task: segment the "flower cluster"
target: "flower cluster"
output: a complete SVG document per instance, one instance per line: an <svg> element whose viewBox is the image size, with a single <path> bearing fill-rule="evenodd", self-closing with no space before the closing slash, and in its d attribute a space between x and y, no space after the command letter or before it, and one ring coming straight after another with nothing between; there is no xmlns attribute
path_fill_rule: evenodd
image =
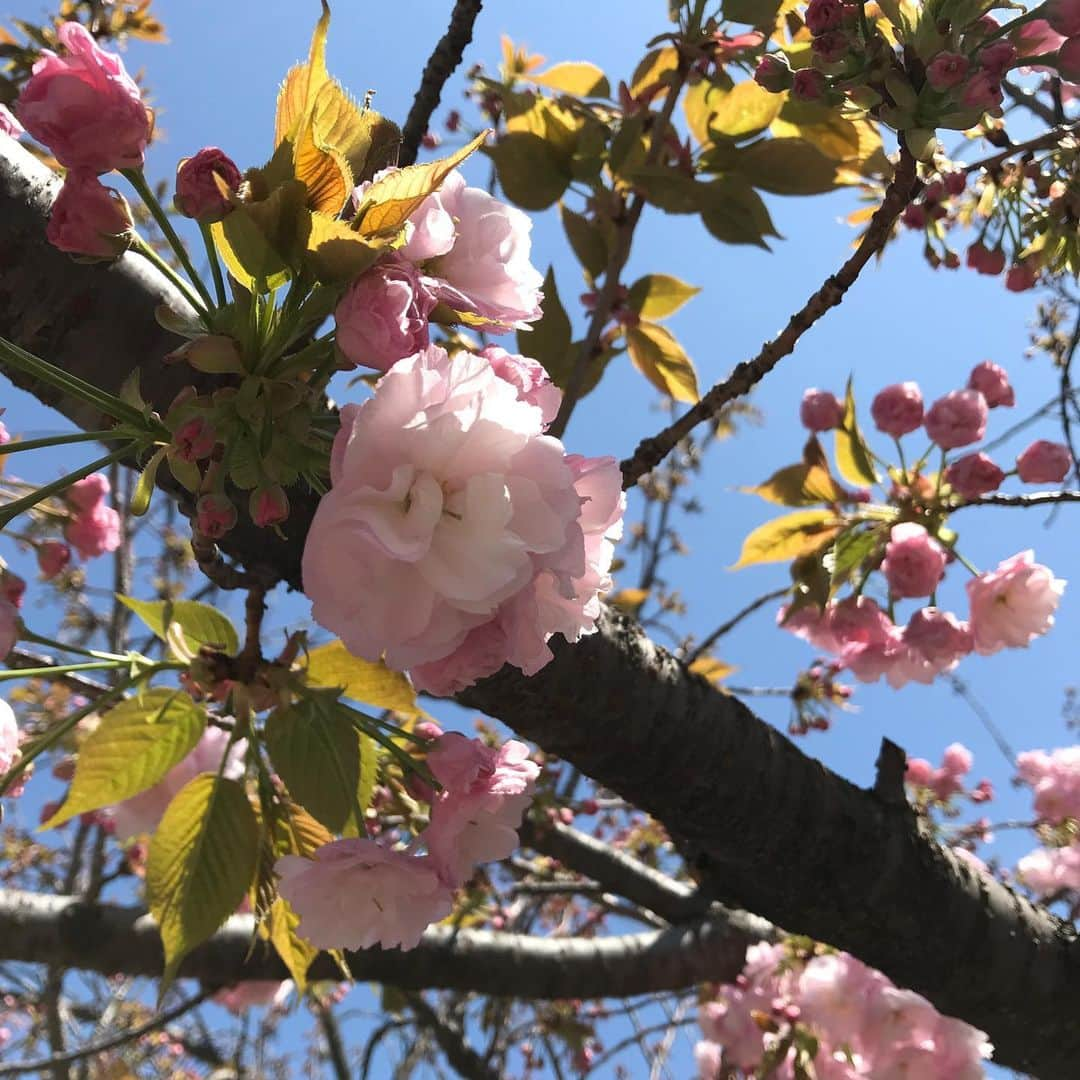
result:
<svg viewBox="0 0 1080 1080"><path fill-rule="evenodd" d="M478 188L469 187L456 169L414 212L407 223L404 245L361 275L350 286L335 310L337 345L347 367L366 366L385 372L397 361L416 353L429 345L429 318L440 303L499 334L541 318L542 277L530 261L530 217ZM369 183L357 187L353 202L361 207Z"/></svg>
<svg viewBox="0 0 1080 1080"><path fill-rule="evenodd" d="M111 486L105 474L96 473L76 482L65 491L64 496L71 515L64 529L65 538L83 559L90 559L114 551L120 546L120 513L106 501ZM54 548L47 551L46 566L50 569L57 565L65 565L71 554Z"/></svg>
<svg viewBox="0 0 1080 1080"><path fill-rule="evenodd" d="M428 765L443 789L432 800L430 823L408 850L396 850L365 838L337 840L318 849L311 860L293 855L278 859L279 891L300 917L300 932L314 945L324 948L416 947L426 927L450 915L454 891L468 880L477 864L505 858L517 847L517 829L529 803L540 768L528 760L527 746L511 740L497 750L452 732L438 738L428 756ZM427 855L413 854L414 847L426 845Z"/></svg>
<svg viewBox="0 0 1080 1080"><path fill-rule="evenodd" d="M897 440L922 429L933 445L916 463L889 468L892 486L887 495L893 508L880 508L867 520L886 520L860 534L873 544L864 562L863 586L846 599L831 598L822 606L802 603L781 608L779 623L834 658L834 670L848 669L859 680L871 683L883 677L896 689L912 681L927 684L952 669L970 652L988 656L1008 647L1021 648L1050 629L1065 584L1027 550L1001 562L995 570L975 574L967 583L968 619L936 607L935 596L950 566L957 562L956 535L944 527L949 510L996 491L1010 474L1032 484L1059 483L1073 466L1067 446L1037 439L1022 452L1008 473L983 452L969 452L950 458L949 451L965 448L984 439L990 409L1013 406L1016 397L1005 370L988 360L973 368L966 387L948 393L925 408L920 388L913 382L897 383L878 392L870 411L877 429ZM839 399L825 390L813 389L805 393L800 411L804 424L814 432L843 427L846 421ZM882 575L887 589L887 610L862 592L870 572ZM896 622L896 605L907 598L922 602L904 626ZM941 468L935 477L922 472L934 446L940 454ZM864 525L857 511L849 527L855 536Z"/></svg>
<svg viewBox="0 0 1080 1080"><path fill-rule="evenodd" d="M1080 820L1080 745L1050 751L1038 750L1023 752L1017 756L1017 773L1020 780L1032 788L1034 795L1034 807L1040 819L1050 824L1058 824L1068 819Z"/></svg>
<svg viewBox="0 0 1080 1080"><path fill-rule="evenodd" d="M345 406L331 461L332 490L321 500L307 538L303 562L304 590L313 603L313 619L338 635L353 654L411 671L418 686L437 694L450 694L510 663L531 675L553 658L546 642L556 631L572 642L595 629L624 507L619 468L613 458L589 459L565 454L561 442L543 433L558 395L535 362L497 350L451 356L436 345L391 366L365 404Z"/></svg>
<svg viewBox="0 0 1080 1080"><path fill-rule="evenodd" d="M908 758L904 780L915 788L924 790L940 803L948 803L952 798L965 792L964 778L971 772L973 761L972 753L960 743L953 743L945 749L940 766L936 768L927 760L920 758ZM993 790L989 780L983 780L975 787L966 793L973 803L984 803L993 798Z"/></svg>
<svg viewBox="0 0 1080 1080"><path fill-rule="evenodd" d="M807 958L795 955L786 945L761 943L748 947L745 968L734 985L722 987L717 998L701 1007L698 1018L704 1037L694 1049L701 1080L715 1080L734 1075L753 1076L771 1053L769 1077L817 1076L825 1080L855 1080L860 1077L888 1080L917 1076L925 1080L973 1080L984 1075L982 1063L993 1050L983 1032L941 1014L921 995L895 987L888 978L845 953L828 953Z"/></svg>

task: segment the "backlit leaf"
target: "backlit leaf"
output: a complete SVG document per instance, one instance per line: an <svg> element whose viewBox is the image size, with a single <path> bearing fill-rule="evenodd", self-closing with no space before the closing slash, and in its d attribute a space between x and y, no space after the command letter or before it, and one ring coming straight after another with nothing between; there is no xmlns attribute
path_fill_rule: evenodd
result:
<svg viewBox="0 0 1080 1080"><path fill-rule="evenodd" d="M544 298L542 318L531 325L529 331L517 330L517 345L519 352L539 361L557 385L565 389L570 377L576 353L571 347L572 332L569 318L560 300L553 269L549 267L543 285Z"/></svg>
<svg viewBox="0 0 1080 1080"><path fill-rule="evenodd" d="M717 658L708 656L702 656L695 660L689 667L689 671L702 677L715 685L719 685L724 679L738 671L738 667L727 663Z"/></svg>
<svg viewBox="0 0 1080 1080"><path fill-rule="evenodd" d="M700 396L695 372L692 362L673 335L663 327L653 323L643 322L635 326L626 328L626 336L629 352L634 365L661 391L676 400L691 403L697 402Z"/></svg>
<svg viewBox="0 0 1080 1080"><path fill-rule="evenodd" d="M595 97L606 98L610 96L610 87L604 72L596 65L586 62L564 62L555 65L546 71L529 77L530 81L558 91L582 98Z"/></svg>
<svg viewBox="0 0 1080 1080"><path fill-rule="evenodd" d="M560 214L564 229L574 254L588 274L590 279L598 277L606 267L609 255L608 248L603 229L597 224L561 203ZM545 302L548 295L545 290Z"/></svg>
<svg viewBox="0 0 1080 1080"><path fill-rule="evenodd" d="M838 471L850 483L869 485L876 483L878 479L870 450L860 430L857 420L852 379L848 379L845 400L845 410L842 426L835 431L835 454Z"/></svg>
<svg viewBox="0 0 1080 1080"><path fill-rule="evenodd" d="M698 186L702 222L712 235L723 242L733 244L752 244L769 250L764 237L778 235L764 202L745 179L737 176L726 176Z"/></svg>
<svg viewBox="0 0 1080 1080"><path fill-rule="evenodd" d="M843 526L831 509L797 511L772 520L753 530L744 540L739 559L732 569L763 563L789 561L817 551L840 532Z"/></svg>
<svg viewBox="0 0 1080 1080"><path fill-rule="evenodd" d="M572 178L568 161L543 137L527 132L508 132L485 151L495 163L500 185L509 199L525 209L537 211L549 207L561 198Z"/></svg>
<svg viewBox="0 0 1080 1080"><path fill-rule="evenodd" d="M784 195L809 195L827 192L837 188L836 164L810 143L800 139L780 138L759 141L741 150L736 159L736 171L753 186L772 193Z"/></svg>
<svg viewBox="0 0 1080 1080"><path fill-rule="evenodd" d="M369 268L387 248L385 243L367 240L361 236L345 222L329 214L315 212L311 214L308 234L306 260L320 282L348 281Z"/></svg>
<svg viewBox="0 0 1080 1080"><path fill-rule="evenodd" d="M388 709L410 716L419 715L415 692L407 677L401 673L393 671L381 662L373 662L351 655L339 640L312 649L308 655L308 664L305 674L309 684L324 688L339 688L346 697L382 709Z"/></svg>
<svg viewBox="0 0 1080 1080"><path fill-rule="evenodd" d="M845 494L827 470L819 466L800 463L780 469L761 485L740 488L746 493L755 494L772 503L789 506L800 506L838 502Z"/></svg>
<svg viewBox="0 0 1080 1080"><path fill-rule="evenodd" d="M236 630L229 618L212 606L195 601L186 600L164 601L144 601L119 594L118 599L141 619L154 634L165 641L169 624L178 623L186 641L194 652L205 646L233 655L239 650L239 643Z"/></svg>
<svg viewBox="0 0 1080 1080"><path fill-rule="evenodd" d="M652 50L638 63L630 82L630 93L636 97L644 92L660 87L653 100L660 100L667 93L667 78L678 68L678 52L672 45Z"/></svg>
<svg viewBox="0 0 1080 1080"><path fill-rule="evenodd" d="M693 297L700 293L700 288L689 285L677 278L664 274L648 274L637 280L629 290L628 306L642 318L648 320L663 318L674 313Z"/></svg>
<svg viewBox="0 0 1080 1080"><path fill-rule="evenodd" d="M707 120L708 131L733 139L741 139L762 131L770 125L780 111L784 96L768 92L751 79L737 84L728 92L721 92L709 98L711 113Z"/></svg>

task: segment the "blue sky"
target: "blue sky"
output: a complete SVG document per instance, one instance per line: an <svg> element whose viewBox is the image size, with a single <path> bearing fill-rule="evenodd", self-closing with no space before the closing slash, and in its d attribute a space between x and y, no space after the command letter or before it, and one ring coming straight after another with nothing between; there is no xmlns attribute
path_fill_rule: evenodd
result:
<svg viewBox="0 0 1080 1080"><path fill-rule="evenodd" d="M802 389L813 384L839 392L852 372L867 429L869 398L883 385L905 379L919 380L928 401L963 384L972 365L989 358L1009 368L1017 393L1018 408L991 413L990 438L1047 401L1056 388L1047 360L1023 358L1036 296L1006 293L1001 281L962 271L933 271L923 262L919 239L907 235L866 272L842 305L813 330L753 395L765 423L741 428L739 438L715 446L695 491L706 513L679 522L691 554L666 567L691 607L685 625L702 636L749 601L787 580L784 566L731 571L744 535L777 509L736 490L797 459L804 436L797 415ZM125 55L130 70L145 69L163 137L150 152L148 175L170 177L177 159L205 145L220 145L244 168L269 157L276 89L287 67L304 55L319 4L294 0L156 0L172 44L168 48L133 42ZM703 387L721 379L737 361L750 357L846 256L855 234L841 219L857 205L853 191L808 199L767 198L778 230L784 237L771 253L714 242L695 218L647 213L638 231L626 281L648 271L675 274L704 290L668 323L694 359ZM912 754L937 760L946 744L959 739L975 752L974 778L991 777L999 796L986 810L994 821L1028 815L1031 799L1009 787L1011 772L972 711L943 684L895 692L883 685L857 689L857 713L838 716L831 732L804 740L803 747L858 784L870 783L880 738L887 735ZM479 61L494 70L502 32L550 60L589 60L605 68L613 83L629 75L648 40L666 29L664 2L514 4L492 0L481 15L464 67ZM398 121L404 118L425 59L445 25L449 3L400 0L391 7L337 2L329 42L329 69L357 95L375 88L374 107ZM1080 596L1067 590L1054 631L1029 649L967 660L958 671L1018 749L1071 743L1060 717L1064 688L1074 679ZM955 521L964 555L982 570L1029 546L1063 578L1076 578L1075 508L1066 506L1048 529L1044 512L1003 509L968 510ZM624 356L610 366L601 388L578 409L565 440L573 452L627 456L639 438L663 426L653 392ZM777 629L767 608L722 644L722 657L739 666L736 683L781 687L812 659L810 648ZM542 270L553 263L564 302L580 325L573 298L584 288L553 210L536 217L533 260ZM8 428L26 433L60 429L55 416L22 395L5 390ZM1046 420L996 455L1003 465L1033 437L1057 438L1056 425ZM994 849L1008 863L1031 847L1027 834L1002 834ZM763 699L753 703L760 716L786 728L788 703ZM293 597L276 609L274 624L306 620L305 602ZM955 567L940 600L962 610L963 571ZM463 103L461 76L451 82L436 118ZM41 2L8 2L4 13L33 19L43 8ZM44 480L57 465L44 457L27 474ZM476 183L486 181L486 163L473 160L465 170Z"/></svg>

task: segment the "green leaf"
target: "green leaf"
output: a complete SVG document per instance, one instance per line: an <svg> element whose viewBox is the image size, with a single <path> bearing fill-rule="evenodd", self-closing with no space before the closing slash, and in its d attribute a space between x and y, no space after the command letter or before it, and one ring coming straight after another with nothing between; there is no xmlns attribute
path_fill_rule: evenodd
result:
<svg viewBox="0 0 1080 1080"><path fill-rule="evenodd" d="M835 431L835 455L838 470L845 479L852 483L866 485L875 484L878 480L871 453L857 423L855 402L853 390L853 382L849 377L845 398L845 410L842 426Z"/></svg>
<svg viewBox="0 0 1080 1080"><path fill-rule="evenodd" d="M702 185L695 179L668 165L642 165L623 172L623 176L650 204L667 213L676 214L689 214L699 212Z"/></svg>
<svg viewBox="0 0 1080 1080"><path fill-rule="evenodd" d="M309 684L323 688L338 688L346 697L383 709L389 709L407 716L418 716L422 711L417 707L415 691L405 674L391 670L384 663L368 661L351 655L341 641L334 641L310 650L305 674Z"/></svg>
<svg viewBox="0 0 1080 1080"><path fill-rule="evenodd" d="M607 265L609 255L607 243L602 228L584 216L560 204L560 215L565 232L576 257L583 267L591 280L603 273Z"/></svg>
<svg viewBox="0 0 1080 1080"><path fill-rule="evenodd" d="M547 139L528 131L512 131L502 136L497 143L484 149L495 165L501 187L510 200L525 209L536 211L546 209L561 198L572 178L568 165L563 156Z"/></svg>
<svg viewBox="0 0 1080 1080"><path fill-rule="evenodd" d="M140 474L129 504L130 513L134 516L143 516L149 508L153 492L158 469L168 450L168 446L162 446L153 455Z"/></svg>
<svg viewBox="0 0 1080 1080"><path fill-rule="evenodd" d="M780 469L761 485L739 488L744 492L758 495L767 501L786 506L803 506L838 502L845 494L827 470L817 465L800 463Z"/></svg>
<svg viewBox="0 0 1080 1080"><path fill-rule="evenodd" d="M214 242L230 274L246 288L263 292L283 285L290 277L300 255L300 239L306 212L304 205L305 193L304 185L294 180L283 183L268 193L267 198L238 206L222 220L211 225Z"/></svg>
<svg viewBox="0 0 1080 1080"><path fill-rule="evenodd" d="M188 645L195 651L205 646L232 655L238 651L239 643L237 633L231 621L223 614L209 605L189 600L163 601L142 601L128 596L118 595L118 599L141 619L156 636L163 640L168 640L167 633L170 625L177 623Z"/></svg>
<svg viewBox="0 0 1080 1080"><path fill-rule="evenodd" d="M881 530L874 528L868 529L849 529L841 534L824 560L825 567L830 573L831 585L834 589L848 579L852 574L878 547L881 537Z"/></svg>
<svg viewBox="0 0 1080 1080"><path fill-rule="evenodd" d="M709 98L711 113L707 120L708 133L739 140L761 132L775 119L783 104L783 95L770 93L751 79L737 84L728 92L721 92Z"/></svg>
<svg viewBox="0 0 1080 1080"><path fill-rule="evenodd" d="M385 242L368 240L362 237L344 221L324 213L311 213L306 245L306 261L320 282L342 282L352 279L370 267L379 257L387 246Z"/></svg>
<svg viewBox="0 0 1080 1080"><path fill-rule="evenodd" d="M284 781L292 797L333 833L344 832L351 821L353 830L363 833L362 815L370 798L372 785L368 786L374 766L362 759L375 757L373 744L354 727L348 710L337 702L337 690L309 693L293 705L277 708L267 719L265 733L267 749L275 769Z"/></svg>
<svg viewBox="0 0 1080 1080"><path fill-rule="evenodd" d="M773 519L752 531L744 541L738 562L731 569L737 569L760 563L788 561L816 552L838 534L843 526L832 510L802 510Z"/></svg>
<svg viewBox="0 0 1080 1080"><path fill-rule="evenodd" d="M800 139L778 138L759 141L740 151L735 159L735 170L754 187L780 195L808 195L824 193L833 190L839 185L836 162L825 156L817 147Z"/></svg>
<svg viewBox="0 0 1080 1080"><path fill-rule="evenodd" d="M53 828L81 813L121 802L152 787L195 748L206 727L206 712L182 691L156 688L126 699L104 714L99 725L80 746L74 778L64 803L41 828Z"/></svg>
<svg viewBox="0 0 1080 1080"><path fill-rule="evenodd" d="M150 842L146 874L147 899L150 910L159 926L165 953L165 967L160 994L171 984L186 953L211 936L235 910L249 889L255 870L260 835L256 818L242 783L205 773L194 778L172 800Z"/></svg>
<svg viewBox="0 0 1080 1080"><path fill-rule="evenodd" d="M736 176L725 176L699 186L699 202L703 224L713 236L725 243L736 244L751 244L769 250L765 236L779 237L763 201L746 180Z"/></svg>
<svg viewBox="0 0 1080 1080"><path fill-rule="evenodd" d="M570 377L576 354L571 347L572 326L560 299L553 270L550 266L543 284L544 297L542 318L531 325L531 329L517 331L517 345L519 352L539 361L557 386L565 388Z"/></svg>
<svg viewBox="0 0 1080 1080"><path fill-rule="evenodd" d="M724 0L722 11L724 18L736 22L746 24L771 31L775 25L782 0Z"/></svg>
<svg viewBox="0 0 1080 1080"><path fill-rule="evenodd" d="M587 62L564 62L555 65L546 71L536 75L526 76L530 81L558 91L582 98L595 97L610 98L610 85L603 71L595 65Z"/></svg>
<svg viewBox="0 0 1080 1080"><path fill-rule="evenodd" d="M668 316L680 309L683 305L700 292L700 288L689 285L677 278L664 274L650 274L639 278L629 290L628 304L642 319L651 320Z"/></svg>
<svg viewBox="0 0 1080 1080"><path fill-rule="evenodd" d="M725 88L712 81L702 79L685 90L682 104L688 128L698 144L709 144L712 140L709 125L718 103L725 93Z"/></svg>
<svg viewBox="0 0 1080 1080"><path fill-rule="evenodd" d="M642 322L635 326L626 328L626 338L632 362L658 389L675 400L691 403L697 402L700 398L695 371L692 362L673 335L662 326L647 322Z"/></svg>

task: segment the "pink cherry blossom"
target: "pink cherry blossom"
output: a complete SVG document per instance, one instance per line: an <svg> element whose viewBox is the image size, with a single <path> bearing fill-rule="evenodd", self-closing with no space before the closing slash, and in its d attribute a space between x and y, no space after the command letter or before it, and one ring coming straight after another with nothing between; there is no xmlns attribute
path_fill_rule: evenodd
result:
<svg viewBox="0 0 1080 1080"><path fill-rule="evenodd" d="M940 448L949 449L967 445L981 440L984 436L988 417L987 401L979 391L967 389L951 392L936 401L927 412L924 423L928 435Z"/></svg>
<svg viewBox="0 0 1080 1080"><path fill-rule="evenodd" d="M545 641L557 631L576 639L595 628L600 592L609 587L611 541L619 528L623 503L617 465L610 459L589 460L565 456L560 442L544 435L541 409L520 399L515 386L497 376L486 358L459 353L452 362L443 349L433 347L394 366L364 405L345 410L331 460L332 489L320 503L304 550L304 581L316 621L339 634L352 652L375 660L385 651L388 664L403 669L444 660L465 644L470 632L497 618L508 645L502 658L532 673L552 657ZM470 681L497 668L469 674ZM441 681L460 681L460 672Z"/></svg>
<svg viewBox="0 0 1080 1080"><path fill-rule="evenodd" d="M958 87L966 78L969 70L970 64L965 55L945 51L937 54L927 66L926 77L933 90L944 91Z"/></svg>
<svg viewBox="0 0 1080 1080"><path fill-rule="evenodd" d="M64 570L70 562L72 555L70 547L66 544L53 540L42 541L37 547L36 554L39 567L44 578L50 579L56 576Z"/></svg>
<svg viewBox="0 0 1080 1080"><path fill-rule="evenodd" d="M19 730L14 712L6 700L0 698L0 776L8 772L20 756L19 746L20 736Z"/></svg>
<svg viewBox="0 0 1080 1080"><path fill-rule="evenodd" d="M987 249L980 241L976 241L967 250L966 260L968 267L979 273L989 275L1000 275L1005 267L1005 254L1000 246L992 250Z"/></svg>
<svg viewBox="0 0 1080 1080"><path fill-rule="evenodd" d="M1035 484L1052 483L1060 483L1066 476L1073 465L1071 453L1065 444L1044 440L1037 440L1027 447L1016 460L1017 473L1022 481Z"/></svg>
<svg viewBox="0 0 1080 1080"><path fill-rule="evenodd" d="M212 540L220 539L236 525L238 518L237 508L229 498L223 494L209 493L200 497L196 505L196 523L199 533Z"/></svg>
<svg viewBox="0 0 1080 1080"><path fill-rule="evenodd" d="M445 192L452 206L465 182L460 173L454 172L445 180L441 189L429 195L409 218L406 227L407 242L399 249L399 254L414 263L419 264L448 253L454 245L457 229L453 214L443 203Z"/></svg>
<svg viewBox="0 0 1080 1080"><path fill-rule="evenodd" d="M1003 95L999 78L992 73L985 70L980 70L966 83L961 99L963 105L969 108L979 109L983 111L995 111L1001 106Z"/></svg>
<svg viewBox="0 0 1080 1080"><path fill-rule="evenodd" d="M823 652L836 653L840 651L841 646L829 628L829 616L832 608L820 609L815 605L810 604L791 612L789 604L781 607L777 614L777 625L812 645Z"/></svg>
<svg viewBox="0 0 1080 1080"><path fill-rule="evenodd" d="M396 258L379 263L359 276L344 294L335 311L336 341L344 357L354 366L365 366L385 371L402 358L413 355L428 345L429 335L428 318L437 301L429 285L412 264Z"/></svg>
<svg viewBox="0 0 1080 1080"><path fill-rule="evenodd" d="M922 395L917 383L909 381L889 386L880 391L874 398L871 405L871 414L877 428L887 434L897 437L910 433L920 427L923 421L924 410Z"/></svg>
<svg viewBox="0 0 1080 1080"><path fill-rule="evenodd" d="M1065 40L1064 36L1056 32L1045 19L1037 19L1025 23L1015 30L1011 35L1021 57L1042 55L1056 51Z"/></svg>
<svg viewBox="0 0 1080 1080"><path fill-rule="evenodd" d="M1039 278L1039 260L1034 257L1029 257L1011 266L1007 273L1005 282L1007 290L1015 292L1022 292L1027 291L1034 287Z"/></svg>
<svg viewBox="0 0 1080 1080"><path fill-rule="evenodd" d="M293 980L249 980L224 989L215 994L213 998L215 1002L234 1014L238 1015L253 1007L266 1006L279 1007L284 1005L294 987Z"/></svg>
<svg viewBox="0 0 1080 1080"><path fill-rule="evenodd" d="M833 392L811 388L804 392L800 407L800 418L803 425L813 432L821 432L835 429L843 423L844 407Z"/></svg>
<svg viewBox="0 0 1080 1080"><path fill-rule="evenodd" d="M122 842L141 834L153 832L175 795L195 777L204 772L217 773L228 745L229 733L217 727L208 727L193 750L152 787L112 807L116 838ZM229 751L222 774L229 779L237 779L243 775L246 741L238 740Z"/></svg>
<svg viewBox="0 0 1080 1080"><path fill-rule="evenodd" d="M67 524L64 531L65 538L76 550L82 559L90 559L115 550L119 547L121 540L121 524L118 512L112 507L101 502L87 510L77 513Z"/></svg>
<svg viewBox="0 0 1080 1080"><path fill-rule="evenodd" d="M497 345L489 345L480 351L480 355L488 360L497 376L515 386L519 398L540 409L545 427L556 418L562 399L562 392L551 380L543 366L537 361L529 357L510 353Z"/></svg>
<svg viewBox="0 0 1080 1080"><path fill-rule="evenodd" d="M102 50L87 29L76 21L66 21L59 27L58 38L67 51L65 58L44 49L17 103L17 115L28 132L51 151L59 162L70 169L83 169L98 174L116 169L141 168L152 125L151 116L143 103L138 86L127 73L118 55Z"/></svg>
<svg viewBox="0 0 1080 1080"><path fill-rule="evenodd" d="M474 795L483 794L518 795L529 791L539 774L539 767L529 760L529 751L527 745L515 740L509 740L497 749L488 746L478 739L470 739L456 731L440 735L427 757L427 764L437 780L449 793Z"/></svg>
<svg viewBox="0 0 1080 1080"><path fill-rule="evenodd" d="M1034 795L1034 808L1041 819L1055 825L1069 818L1080 819L1080 745L1050 751L1030 751L1019 754L1017 758L1017 773L1021 780L1033 788Z"/></svg>
<svg viewBox="0 0 1080 1080"><path fill-rule="evenodd" d="M813 68L803 68L794 72L790 94L794 99L807 102L818 102L824 95L829 85L823 73Z"/></svg>
<svg viewBox="0 0 1080 1080"><path fill-rule="evenodd" d="M914 614L903 631L903 643L915 654L933 668L935 675L953 670L962 658L973 650L973 642L970 628L950 612L941 611L933 607L924 607Z"/></svg>
<svg viewBox="0 0 1080 1080"><path fill-rule="evenodd" d="M425 272L435 278L435 294L455 310L472 312L490 323L489 328L496 331L523 328L540 318L543 277L530 261L532 221L527 214L496 199L484 190L467 186L461 174L455 171L445 180L438 194L439 210L450 216L457 226L452 248L425 263ZM440 247L446 224L436 211L421 206L417 213L427 215L409 243L417 245L405 256L415 258L417 249Z"/></svg>
<svg viewBox="0 0 1080 1080"><path fill-rule="evenodd" d="M1057 57L1057 69L1063 78L1072 81L1080 80L1080 35L1076 35L1067 39L1060 47Z"/></svg>
<svg viewBox="0 0 1080 1080"><path fill-rule="evenodd" d="M816 36L835 29L841 25L848 9L843 0L810 0L805 13L805 22L812 35Z"/></svg>
<svg viewBox="0 0 1080 1080"><path fill-rule="evenodd" d="M981 68L997 79L1001 79L1012 65L1017 55L1017 49L1010 41L999 39L983 47L976 56Z"/></svg>
<svg viewBox="0 0 1080 1080"><path fill-rule="evenodd" d="M929 596L944 576L946 553L939 543L929 535L923 526L913 522L905 522L892 527L881 569L889 583L891 595L900 598Z"/></svg>
<svg viewBox="0 0 1080 1080"><path fill-rule="evenodd" d="M70 506L76 511L89 511L99 504L110 493L110 485L107 476L102 473L94 473L76 482L66 489L64 497Z"/></svg>
<svg viewBox="0 0 1080 1080"><path fill-rule="evenodd" d="M969 620L974 637L975 651L983 655L991 655L1006 647L1025 647L1036 637L1046 633L1054 624L1054 614L1067 582L1055 578L1049 568L1034 562L1033 552L1029 550L1017 554L999 564L996 569L967 582L966 586L970 607Z"/></svg>
<svg viewBox="0 0 1080 1080"><path fill-rule="evenodd" d="M1017 865L1017 877L1028 887L1039 896L1051 896L1063 890L1080 891L1080 845L1073 845L1057 848L1039 848L1020 859Z"/></svg>
<svg viewBox="0 0 1080 1080"><path fill-rule="evenodd" d="M232 205L219 186L219 179L229 191L236 192L242 181L242 175L236 164L219 147L205 147L190 158L183 159L177 168L175 202L181 213L203 224L220 221L232 211Z"/></svg>
<svg viewBox="0 0 1080 1080"><path fill-rule="evenodd" d="M999 365L988 360L980 363L973 368L969 377L968 388L983 394L989 408L1004 406L1011 407L1015 405L1015 392L1010 383L1007 371Z"/></svg>
<svg viewBox="0 0 1080 1080"><path fill-rule="evenodd" d="M14 138L20 137L25 131L22 125L5 105L0 104L0 132Z"/></svg>
<svg viewBox="0 0 1080 1080"><path fill-rule="evenodd" d="M132 222L129 206L118 192L101 184L94 173L82 170L72 170L67 175L52 208L45 235L52 245L62 251L91 258L114 259L129 247Z"/></svg>
<svg viewBox="0 0 1080 1080"><path fill-rule="evenodd" d="M316 850L313 860L291 855L280 857L274 867L280 878L278 890L300 918L299 933L318 948L363 949L373 947L412 949L418 944L427 926L448 916L453 908L451 891L441 882L431 858L414 856L386 848L369 839L349 838L332 842Z"/></svg>
<svg viewBox="0 0 1080 1080"><path fill-rule="evenodd" d="M693 1051L695 1062L700 1080L718 1080L721 1074L723 1049L719 1044L708 1040L700 1040L695 1043Z"/></svg>
<svg viewBox="0 0 1080 1080"><path fill-rule="evenodd" d="M966 499L975 499L997 490L1007 475L987 454L979 452L965 455L951 463L945 471L945 479L955 493Z"/></svg>

